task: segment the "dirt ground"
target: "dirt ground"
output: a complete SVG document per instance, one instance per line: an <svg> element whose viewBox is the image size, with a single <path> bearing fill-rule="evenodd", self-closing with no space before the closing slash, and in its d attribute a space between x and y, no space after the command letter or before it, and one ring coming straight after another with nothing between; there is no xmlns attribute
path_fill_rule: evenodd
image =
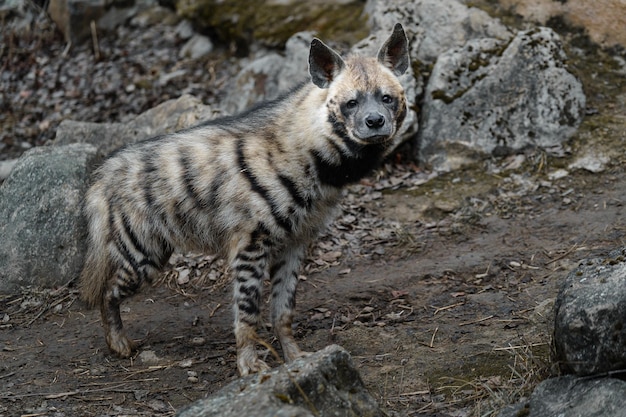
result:
<svg viewBox="0 0 626 417"><path fill-rule="evenodd" d="M337 265L306 276L300 284L297 336L305 350L316 350L335 342L350 351L371 393L388 409L409 416L447 416L480 415L519 395L555 370L550 365L550 325L552 301L565 274L582 258L602 254L625 242L626 226L622 203L626 201L626 175L621 172L609 175L573 174L556 182L558 191L547 195L541 189L507 201L512 207L499 208L490 204L479 214L459 215L469 203L431 223L414 219L416 197L403 191L387 193L364 206L400 223L403 233L368 260L346 254ZM180 273L159 286L148 289L124 305L124 319L131 335L143 342L138 355L125 361L111 356L105 346L97 312L87 310L70 287L51 292L35 291L3 299L0 362L0 416L127 416L172 415L175 410L214 391L237 378L228 285L218 282L203 289L179 283ZM472 176L464 174L464 180L437 179L442 194L462 187ZM497 190L491 189L474 198L472 210L490 197Z"/></svg>
<svg viewBox="0 0 626 417"><path fill-rule="evenodd" d="M350 351L368 389L389 412L404 416L484 416L527 393L537 382L558 371L550 356L552 305L563 278L582 258L601 255L626 244L626 175L624 168L626 89L618 76L623 69L609 65L610 55L596 49L573 67L583 78L588 95L589 115L563 158L536 151L482 164L419 184L425 174L406 163L387 167L387 172L356 187L348 195L341 218L316 246L300 282L296 335L305 350L316 350L334 342ZM130 334L142 342L137 355L130 359L116 359L107 351L97 312L85 308L72 285L54 290L28 289L19 295L0 295L0 416L167 416L192 401L204 397L237 378L231 317L229 285L220 274L220 263L208 257L192 256L177 258L159 286L149 288L123 305L123 318ZM568 169L568 163L592 151L610 156L610 161L602 172ZM269 332L261 333L277 347ZM271 365L280 363L267 352ZM388 187L372 186L382 180Z"/></svg>

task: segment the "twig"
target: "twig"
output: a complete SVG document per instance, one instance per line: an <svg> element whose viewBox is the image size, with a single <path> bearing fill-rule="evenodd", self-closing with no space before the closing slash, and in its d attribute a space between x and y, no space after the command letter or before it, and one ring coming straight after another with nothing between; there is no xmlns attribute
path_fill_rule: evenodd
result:
<svg viewBox="0 0 626 417"><path fill-rule="evenodd" d="M209 318L212 318L217 311L221 306L221 303L218 303L216 307L210 311Z"/></svg>
<svg viewBox="0 0 626 417"><path fill-rule="evenodd" d="M494 315L492 315L479 319L470 322L460 323L459 326L463 326L473 324L479 323L490 319L494 317Z"/></svg>
<svg viewBox="0 0 626 417"><path fill-rule="evenodd" d="M40 310L38 314L34 317L27 323L26 327L29 327L45 313L49 308L49 306L45 306Z"/></svg>
<svg viewBox="0 0 626 417"><path fill-rule="evenodd" d="M563 254L547 262L546 261L546 265L549 265L562 259L568 256L569 255L578 248L578 244L574 244L572 247Z"/></svg>
<svg viewBox="0 0 626 417"><path fill-rule="evenodd" d="M465 304L465 302L460 302L455 304L442 307L430 306L435 309L435 312L432 314L435 315L441 311L443 311L456 307L461 306Z"/></svg>
<svg viewBox="0 0 626 417"><path fill-rule="evenodd" d="M287 371L287 375L307 404L314 416L320 416L319 412L314 405L307 395L301 387L299 383L295 380L289 371Z"/></svg>
<svg viewBox="0 0 626 417"><path fill-rule="evenodd" d="M438 327L435 328L437 329L435 329L431 338L430 344L429 347L433 349L434 343L435 336L438 330Z"/></svg>
<svg viewBox="0 0 626 417"><path fill-rule="evenodd" d="M43 397L47 399L51 399L58 398L65 396L80 394L86 394L91 393L108 391L112 392L116 392L118 388L128 385L128 383L121 383L111 387L106 387L94 389L89 389L72 391L68 392L58 393L37 393L17 394L13 394L0 395L0 399L8 399L12 400L30 397Z"/></svg>
<svg viewBox="0 0 626 417"><path fill-rule="evenodd" d="M80 391L71 391L69 392L65 392L53 394L46 395L44 398L47 399L54 399L66 397L75 395L80 393Z"/></svg>
<svg viewBox="0 0 626 417"><path fill-rule="evenodd" d="M257 336L257 337L254 338L254 341L265 347L272 354L276 360L282 363L281 359L276 350L268 343L264 340Z"/></svg>
<svg viewBox="0 0 626 417"><path fill-rule="evenodd" d="M541 343L536 343L525 345L510 346L508 347L495 348L492 350L497 351L503 351L519 349L533 347L548 345L550 343L546 343L545 342Z"/></svg>
<svg viewBox="0 0 626 417"><path fill-rule="evenodd" d="M96 24L94 20L92 20L90 24L93 46L95 58L96 62L100 60L100 55L99 44L97 35Z"/></svg>

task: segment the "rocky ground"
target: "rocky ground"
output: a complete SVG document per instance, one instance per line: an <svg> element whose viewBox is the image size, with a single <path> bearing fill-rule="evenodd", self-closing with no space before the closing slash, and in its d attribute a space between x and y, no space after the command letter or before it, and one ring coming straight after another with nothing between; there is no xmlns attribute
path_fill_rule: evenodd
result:
<svg viewBox="0 0 626 417"><path fill-rule="evenodd" d="M538 381L558 371L550 359L552 303L564 276L581 260L626 245L626 224L623 205L626 201L625 143L626 86L621 51L601 51L576 32L563 32L574 69L583 80L588 98L588 116L564 155L558 157L535 150L433 178L402 157L394 159L372 177L349 190L340 217L314 247L301 278L296 335L304 349L316 350L335 342L350 351L371 393L392 413L409 416L485 416L526 394ZM72 285L52 290L28 289L23 294L0 297L0 415L59 416L166 416L195 399L203 397L236 378L234 340L230 328L229 287L221 261L202 255L177 256L158 287L150 288L124 305L123 314L130 333L142 343L138 355L126 361L112 357L105 348L97 312L85 309ZM95 121L120 121L186 91L211 104L217 102L221 85L234 70L226 49L201 62L176 59L181 40L171 26L137 21L114 36L100 38L98 59L90 45L70 48L49 29L26 38L4 38L0 73L0 160L15 158L25 149L53 140L56 125L64 118ZM268 361L277 366L271 351L267 351ZM268 331L262 335L273 342Z"/></svg>

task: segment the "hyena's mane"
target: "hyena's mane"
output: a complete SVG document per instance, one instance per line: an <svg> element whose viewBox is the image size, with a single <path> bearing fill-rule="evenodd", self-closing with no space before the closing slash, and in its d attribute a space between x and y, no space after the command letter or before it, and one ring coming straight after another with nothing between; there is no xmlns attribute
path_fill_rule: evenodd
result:
<svg viewBox="0 0 626 417"><path fill-rule="evenodd" d="M281 111L285 103L293 96L305 89L311 87L310 81L300 81L287 91L281 93L275 98L255 103L250 107L237 114L218 117L204 121L186 130L181 131L181 133L199 128L217 126L222 127L247 125L253 128L265 124L272 122L272 116Z"/></svg>

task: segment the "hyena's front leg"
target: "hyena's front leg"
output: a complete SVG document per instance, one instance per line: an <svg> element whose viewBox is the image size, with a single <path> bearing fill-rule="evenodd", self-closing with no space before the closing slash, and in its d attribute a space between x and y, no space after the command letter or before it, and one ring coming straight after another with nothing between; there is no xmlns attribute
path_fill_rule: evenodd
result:
<svg viewBox="0 0 626 417"><path fill-rule="evenodd" d="M274 261L270 271L272 287L271 300L271 320L274 331L280 342L282 349L285 361L289 363L299 357L309 354L300 350L293 336L292 326L295 312L296 296L296 289L298 281L298 274L304 254L304 248L300 247L288 248L279 258Z"/></svg>
<svg viewBox="0 0 626 417"><path fill-rule="evenodd" d="M260 320L260 306L263 280L268 276L268 245L254 233L249 243L237 252L231 266L234 274L234 304L235 320L234 331L236 339L237 353L237 364L239 372L243 376L269 369L268 365L258 357L255 347L259 338L256 332L256 328Z"/></svg>

